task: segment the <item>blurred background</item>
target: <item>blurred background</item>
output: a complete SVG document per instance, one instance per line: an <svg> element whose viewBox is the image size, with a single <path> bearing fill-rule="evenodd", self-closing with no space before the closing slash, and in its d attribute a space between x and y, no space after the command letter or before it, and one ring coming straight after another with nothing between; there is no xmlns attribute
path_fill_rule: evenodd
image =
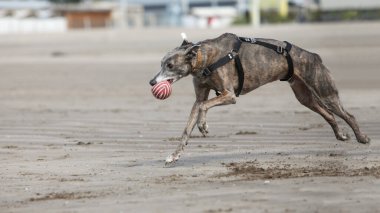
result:
<svg viewBox="0 0 380 213"><path fill-rule="evenodd" d="M238 25L252 25L257 27L261 24L284 23L326 22L331 21L376 20L380 19L380 1L376 0L285 0L0 0L0 33L57 32L63 32L75 29L110 28L110 29L121 28L168 27L203 28L220 28Z"/></svg>
<svg viewBox="0 0 380 213"><path fill-rule="evenodd" d="M351 90L358 94L360 88L367 95L377 94L380 79L378 54L380 45L380 0L197 0L29 0L0 0L0 64L3 77L0 81L0 96L3 102L3 109L52 109L61 108L67 110L73 108L86 110L90 108L127 109L144 110L140 107L153 99L148 82L160 69L160 61L167 51L181 44L180 32L186 32L190 41L194 42L216 37L225 32L230 32L242 36L271 38L288 41L321 55L325 63L329 67L337 81L339 88ZM183 80L174 85L172 98L165 101L156 101L154 106L163 107L171 103L192 105L194 95L191 80ZM266 91L292 101L298 106L288 85L284 84L276 84L255 92ZM279 100L280 107L292 109L288 102ZM182 119L186 120L188 108L181 110ZM378 99L364 98L364 100L378 101ZM358 101L353 100L354 104L359 105Z"/></svg>
<svg viewBox="0 0 380 213"><path fill-rule="evenodd" d="M380 79L378 54L380 45L380 0L198 0L32 0L0 0L0 64L3 77L0 81L0 93L5 109L54 109L58 107L65 109L76 108L87 109L91 107L142 110L141 106L147 101L153 101L148 82L159 70L160 61L164 54L181 43L180 32L186 32L190 41L197 41L216 37L225 32L230 32L242 36L271 38L289 41L306 49L320 54L326 64L332 71L340 88L353 90L356 94L361 89L365 89L366 95L377 94ZM155 103L159 108L171 103L192 104L194 95L191 81L186 80L174 84L173 98ZM286 84L277 84L270 90L272 95L277 95L294 101L292 93ZM285 108L290 107L289 103L280 101ZM286 91L286 97L279 91ZM135 105L131 104L131 100L136 100ZM369 98L368 100L377 101L378 99Z"/></svg>

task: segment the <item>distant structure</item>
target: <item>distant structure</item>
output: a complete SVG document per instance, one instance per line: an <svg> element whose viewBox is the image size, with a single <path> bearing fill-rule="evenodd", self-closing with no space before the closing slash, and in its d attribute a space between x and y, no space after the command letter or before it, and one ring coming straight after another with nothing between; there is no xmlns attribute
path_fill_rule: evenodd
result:
<svg viewBox="0 0 380 213"><path fill-rule="evenodd" d="M112 27L112 13L115 7L115 5L111 3L92 4L88 3L84 3L82 4L54 4L51 8L54 12L56 14L60 16L65 17L67 24L67 29L79 29L83 28L87 29Z"/></svg>
<svg viewBox="0 0 380 213"><path fill-rule="evenodd" d="M0 34L13 33L48 32L64 32L68 30L101 28L120 29L146 27L177 27L202 28L217 28L240 24L250 24L257 27L262 23L300 22L321 21L362 20L380 19L380 0L78 0L79 3L62 3L66 0L53 0L54 4L47 0L10 0L4 1L0 0Z"/></svg>
<svg viewBox="0 0 380 213"><path fill-rule="evenodd" d="M261 0L260 3L260 9L263 10L272 10L278 12L279 16L285 17L288 16L289 9L289 5L288 0Z"/></svg>
<svg viewBox="0 0 380 213"><path fill-rule="evenodd" d="M303 8L301 10L305 20L308 21L338 21L361 20L380 20L380 0L292 0L298 4L299 8Z"/></svg>
<svg viewBox="0 0 380 213"><path fill-rule="evenodd" d="M251 17L260 17L260 10L271 11L285 17L288 15L288 0L128 0L128 5L141 5L144 10L144 26L178 26L204 28L214 28L230 26L239 17L246 17L248 23ZM258 2L257 8L251 6ZM254 16L252 14L254 9L256 9Z"/></svg>
<svg viewBox="0 0 380 213"><path fill-rule="evenodd" d="M19 33L42 32L63 32L67 30L66 22L65 18L61 17L55 15L52 9L52 5L46 1L29 0L29 1L14 1L0 1L0 34Z"/></svg>
<svg viewBox="0 0 380 213"><path fill-rule="evenodd" d="M380 1L378 0L328 0L318 0L316 1L315 1L319 6L320 9L324 11L331 10L345 10L349 9L362 10L366 10L371 9L380 8Z"/></svg>
<svg viewBox="0 0 380 213"><path fill-rule="evenodd" d="M0 33L55 32L62 32L74 29L113 28L124 28L147 27L154 26L158 27L162 26L173 27L181 26L193 28L217 28L229 26L235 22L237 18L242 17L246 20L242 23L249 23L250 19L249 17L253 17L255 22L260 23L260 11L270 11L280 15L286 17L288 13L288 0L111 0L83 0L78 3L60 3L66 1L61 1L57 0L52 3L47 0L10 0L8 1L0 1ZM251 7L254 1L259 2L254 13Z"/></svg>
<svg viewBox="0 0 380 213"><path fill-rule="evenodd" d="M227 26L231 24L233 20L239 13L248 9L247 4L249 0L127 0L128 5L140 5L144 11L144 26L174 26L197 27L218 27Z"/></svg>

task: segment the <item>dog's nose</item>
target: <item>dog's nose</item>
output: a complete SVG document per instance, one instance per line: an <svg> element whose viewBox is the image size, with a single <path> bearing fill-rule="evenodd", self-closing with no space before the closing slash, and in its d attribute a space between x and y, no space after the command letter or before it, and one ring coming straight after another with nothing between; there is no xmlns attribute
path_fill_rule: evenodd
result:
<svg viewBox="0 0 380 213"><path fill-rule="evenodd" d="M149 84L152 86L153 86L157 83L155 79L151 79L153 80L150 80Z"/></svg>

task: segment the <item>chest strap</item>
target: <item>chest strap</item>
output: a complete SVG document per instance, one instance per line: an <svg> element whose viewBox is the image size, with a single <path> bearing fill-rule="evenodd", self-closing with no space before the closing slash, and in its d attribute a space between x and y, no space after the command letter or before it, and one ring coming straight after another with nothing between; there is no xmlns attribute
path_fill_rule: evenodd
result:
<svg viewBox="0 0 380 213"><path fill-rule="evenodd" d="M203 76L209 76L218 68L225 65L226 64L233 60L235 61L235 66L237 70L238 78L238 89L234 92L237 98L240 94L242 90L244 82L244 71L238 53L240 49L242 42L239 40L237 40L234 45L233 50L230 52L225 56L221 58L217 61L204 69L202 73ZM218 95L219 94L216 90L216 94Z"/></svg>

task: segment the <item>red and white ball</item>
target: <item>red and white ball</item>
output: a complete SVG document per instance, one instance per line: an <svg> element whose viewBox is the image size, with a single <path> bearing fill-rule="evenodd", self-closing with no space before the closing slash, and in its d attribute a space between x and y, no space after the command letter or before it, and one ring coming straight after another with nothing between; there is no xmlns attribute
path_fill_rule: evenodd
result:
<svg viewBox="0 0 380 213"><path fill-rule="evenodd" d="M151 90L153 95L158 99L163 100L169 97L170 96L172 91L171 84L169 81L161 81L153 86Z"/></svg>

